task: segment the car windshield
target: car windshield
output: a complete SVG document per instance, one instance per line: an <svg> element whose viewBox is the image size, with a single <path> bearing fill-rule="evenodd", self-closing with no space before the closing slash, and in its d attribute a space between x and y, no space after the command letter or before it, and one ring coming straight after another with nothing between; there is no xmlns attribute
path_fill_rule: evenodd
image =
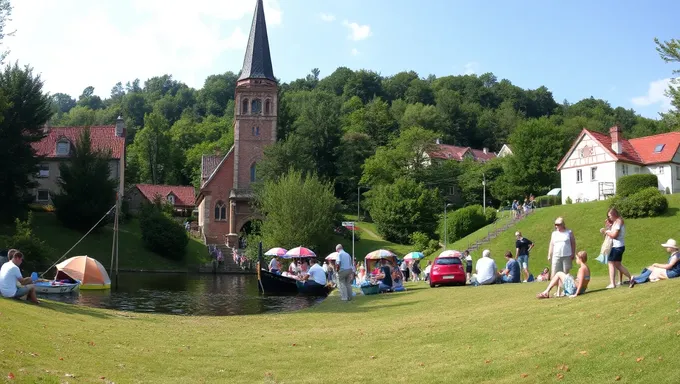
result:
<svg viewBox="0 0 680 384"><path fill-rule="evenodd" d="M458 265L462 264L460 258L454 257L451 257L447 258L440 258L435 261L436 266L437 265Z"/></svg>

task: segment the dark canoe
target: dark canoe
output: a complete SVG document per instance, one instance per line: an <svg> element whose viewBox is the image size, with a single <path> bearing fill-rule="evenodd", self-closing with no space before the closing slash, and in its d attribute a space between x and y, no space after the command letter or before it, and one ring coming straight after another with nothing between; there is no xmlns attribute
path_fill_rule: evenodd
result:
<svg viewBox="0 0 680 384"><path fill-rule="evenodd" d="M310 286L306 285L302 282L296 280L297 286L297 290L299 294L309 296L326 296L333 289L329 286L324 286L320 285Z"/></svg>
<svg viewBox="0 0 680 384"><path fill-rule="evenodd" d="M298 291L295 279L272 273L263 269L259 269L258 273L258 277L260 285L260 289L265 293L271 294L288 293L297 293Z"/></svg>

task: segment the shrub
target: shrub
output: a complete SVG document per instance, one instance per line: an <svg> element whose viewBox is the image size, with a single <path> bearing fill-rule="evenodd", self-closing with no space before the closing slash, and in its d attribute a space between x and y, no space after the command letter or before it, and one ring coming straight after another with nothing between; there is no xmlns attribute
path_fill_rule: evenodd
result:
<svg viewBox="0 0 680 384"><path fill-rule="evenodd" d="M535 199L535 202L538 207L548 207L558 205L562 204L561 203L561 198L558 196L553 196L543 195L545 196L540 196Z"/></svg>
<svg viewBox="0 0 680 384"><path fill-rule="evenodd" d="M182 226L173 219L164 213L155 204L143 204L140 220L140 226L143 242L148 249L162 256L172 260L182 260L185 254L186 248L189 240L186 232Z"/></svg>
<svg viewBox="0 0 680 384"><path fill-rule="evenodd" d="M430 239L428 243L427 248L422 252L426 255L430 255L434 253L438 250L440 246L438 241L434 239Z"/></svg>
<svg viewBox="0 0 680 384"><path fill-rule="evenodd" d="M567 197L567 199L565 201L566 204L572 204L573 202L571 198L572 197Z"/></svg>
<svg viewBox="0 0 680 384"><path fill-rule="evenodd" d="M671 194L670 188L668 187L666 187L665 190L665 194Z"/></svg>
<svg viewBox="0 0 680 384"><path fill-rule="evenodd" d="M482 212L482 207L478 205L474 205L459 209L453 212L449 213L445 224L443 219L440 223L440 238L444 238L444 227L446 223L447 233L448 231L447 242L453 242L483 227L487 224L487 219Z"/></svg>
<svg viewBox="0 0 680 384"><path fill-rule="evenodd" d="M487 207L485 212L484 215L486 219L486 223L489 224L494 223L492 222L496 221L497 215L497 211L494 209L490 207Z"/></svg>
<svg viewBox="0 0 680 384"><path fill-rule="evenodd" d="M46 243L34 235L31 228L32 222L32 212L29 212L28 217L26 221L15 220L16 227L14 235L10 237L8 236L0 237L0 248L4 248L9 249L14 248L19 250L24 254L25 260L22 264L23 271L39 271L40 267L48 267L51 261L50 257L52 250Z"/></svg>
<svg viewBox="0 0 680 384"><path fill-rule="evenodd" d="M624 198L634 194L644 189L653 187L657 190L658 186L658 179L656 175L650 174L635 174L621 177L617 182L616 189L616 195L622 198Z"/></svg>
<svg viewBox="0 0 680 384"><path fill-rule="evenodd" d="M424 251L428 246L430 239L428 235L422 232L418 231L413 233L410 236L411 243L413 247L420 251L424 252Z"/></svg>
<svg viewBox="0 0 680 384"><path fill-rule="evenodd" d="M612 205L615 206L623 217L632 218L649 217L658 216L664 213L668 208L668 201L656 187L649 187L640 191L625 198L617 197L612 201Z"/></svg>

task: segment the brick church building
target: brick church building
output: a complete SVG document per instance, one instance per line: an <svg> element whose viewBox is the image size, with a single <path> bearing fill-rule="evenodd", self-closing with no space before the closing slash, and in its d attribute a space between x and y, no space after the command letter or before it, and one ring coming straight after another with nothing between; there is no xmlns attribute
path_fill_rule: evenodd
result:
<svg viewBox="0 0 680 384"><path fill-rule="evenodd" d="M232 249L238 247L239 233L248 226L250 221L257 218L249 205L254 197L251 184L258 180L257 165L262 159L264 148L276 141L278 94L277 82L273 72L262 0L257 0L241 74L237 81L235 95L234 144L225 155L206 155L202 156L201 175L201 186L196 202L198 209L198 223L206 239L206 244L225 244Z"/></svg>

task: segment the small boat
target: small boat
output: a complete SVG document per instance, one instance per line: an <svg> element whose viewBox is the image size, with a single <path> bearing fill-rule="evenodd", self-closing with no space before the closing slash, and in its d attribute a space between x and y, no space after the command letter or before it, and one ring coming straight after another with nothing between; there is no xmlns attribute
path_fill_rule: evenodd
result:
<svg viewBox="0 0 680 384"><path fill-rule="evenodd" d="M258 262L258 278L260 285L260 287L264 293L294 293L298 292L297 284L297 280L292 278L273 273L265 269L261 269Z"/></svg>
<svg viewBox="0 0 680 384"><path fill-rule="evenodd" d="M64 261L56 266L57 272L55 280L59 280L68 279L80 282L80 289L85 290L103 290L110 289L111 281L108 274L102 264L98 261L87 256L75 256Z"/></svg>
<svg viewBox="0 0 680 384"><path fill-rule="evenodd" d="M54 281L40 281L34 283L35 287L37 293L48 294L68 294L78 292L80 286L80 282L68 282L58 281L52 280Z"/></svg>
<svg viewBox="0 0 680 384"><path fill-rule="evenodd" d="M311 296L327 296L332 289L332 287L328 285L314 285L312 286L306 285L301 281L296 281L297 289L298 293L302 295Z"/></svg>

